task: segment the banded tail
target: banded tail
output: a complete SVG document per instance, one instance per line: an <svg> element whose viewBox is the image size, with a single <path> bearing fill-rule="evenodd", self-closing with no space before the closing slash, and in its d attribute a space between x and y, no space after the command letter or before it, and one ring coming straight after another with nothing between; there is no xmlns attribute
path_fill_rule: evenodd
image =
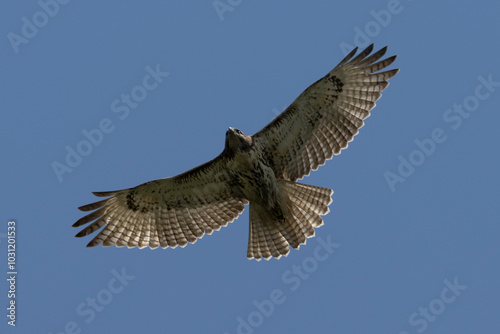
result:
<svg viewBox="0 0 500 334"><path fill-rule="evenodd" d="M272 212L268 212L257 204L251 202L249 215L250 221L249 238L247 256L248 260L254 258L258 261L262 258L268 260L272 257L279 258L283 255L287 256L290 250L289 245L298 250L301 244L305 244L307 238L313 237L316 234L314 229L323 225L323 220L321 216L326 215L329 211L328 205L332 202L331 197L333 193L331 189L298 183L286 180L278 180L278 186L285 202L282 208L284 212L284 217L277 219Z"/></svg>

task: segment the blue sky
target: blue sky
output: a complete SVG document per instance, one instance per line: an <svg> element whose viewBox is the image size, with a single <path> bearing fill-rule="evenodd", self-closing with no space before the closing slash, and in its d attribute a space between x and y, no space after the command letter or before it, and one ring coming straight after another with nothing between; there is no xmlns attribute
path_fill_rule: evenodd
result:
<svg viewBox="0 0 500 334"><path fill-rule="evenodd" d="M3 277L7 277L7 230L9 220L16 220L16 329L7 324L8 286L5 279L0 282L2 333L128 333L158 330L179 333L497 333L500 271L499 180L498 135L500 87L499 5L493 2L445 1L272 2L231 0L186 2L119 2L43 0L4 3L0 16L1 92L1 192L0 243ZM389 45L388 55L399 54L394 66L401 69L348 149L301 182L331 188L336 192L324 224L300 251L292 250L286 259L256 262L247 260L248 210L228 227L183 249L149 250L84 247L91 238L75 239L72 224L83 215L76 207L95 201L91 191L114 190L177 174L213 158L223 149L225 130L231 125L250 135L263 127L312 83L332 69L352 46L373 43L377 49ZM85 152L79 157L67 157L71 150ZM53 167L65 166L58 174ZM127 102L127 95L137 99Z"/></svg>

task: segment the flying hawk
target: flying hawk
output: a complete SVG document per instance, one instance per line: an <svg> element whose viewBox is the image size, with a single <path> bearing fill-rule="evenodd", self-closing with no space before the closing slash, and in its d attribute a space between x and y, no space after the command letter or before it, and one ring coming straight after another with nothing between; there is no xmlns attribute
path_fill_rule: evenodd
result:
<svg viewBox="0 0 500 334"><path fill-rule="evenodd" d="M86 236L104 227L86 246L91 247L99 245L108 246L149 248L185 246L233 221L243 211L246 204L250 204L249 223L248 259L256 259L287 256L291 247L298 248L316 234L314 229L324 224L321 216L328 214L333 190L296 182L345 149L361 127L391 78L400 70L396 69L378 72L393 63L395 56L380 60L386 52L387 46L370 55L373 49L371 45L355 57L357 48L348 54L333 70L306 89L287 109L256 134L249 136L234 128L229 128L225 136L225 147L221 154L212 160L177 176L151 181L130 189L104 192L93 192L96 196L109 198L80 207L82 211L95 211L78 220L72 227L76 227L93 222L78 233L76 237Z"/></svg>

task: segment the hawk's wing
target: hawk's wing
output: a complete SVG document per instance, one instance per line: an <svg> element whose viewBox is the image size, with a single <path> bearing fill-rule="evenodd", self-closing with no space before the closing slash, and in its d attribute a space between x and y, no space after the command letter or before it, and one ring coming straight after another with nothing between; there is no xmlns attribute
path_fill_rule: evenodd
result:
<svg viewBox="0 0 500 334"><path fill-rule="evenodd" d="M179 246L183 247L188 243L194 243L206 233L210 234L231 222L244 210L244 205L249 202L243 198L236 198L231 191L230 179L226 167L225 156L221 155L213 160L177 176L153 181L138 186L134 188L109 192L97 192L93 194L100 197L113 196L104 200L80 207L82 211L96 210L76 222L73 226L76 227L92 222L91 224L78 233L77 238L88 235L105 226L89 243L86 247L91 247L101 244L108 246L114 245L118 246L162 248Z"/></svg>
<svg viewBox="0 0 500 334"><path fill-rule="evenodd" d="M375 102L381 97L381 93L389 84L387 80L394 76L399 70L395 69L383 72L378 72L394 62L396 55L377 62L386 52L387 46L370 56L373 47L373 43L354 58L357 48L344 58L332 71L305 90L287 109L264 128L252 136L255 144L259 145L262 149L273 162L275 172L286 178L294 181L308 175L311 170L315 170L326 161L346 147L364 124L363 120L370 115L369 111L375 106Z"/></svg>

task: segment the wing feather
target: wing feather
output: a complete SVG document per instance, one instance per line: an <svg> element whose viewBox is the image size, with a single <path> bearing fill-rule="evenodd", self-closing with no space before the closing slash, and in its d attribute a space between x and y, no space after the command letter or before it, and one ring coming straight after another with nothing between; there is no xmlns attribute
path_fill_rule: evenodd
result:
<svg viewBox="0 0 500 334"><path fill-rule="evenodd" d="M231 179L226 167L226 157L222 154L216 159L175 177L152 181L133 188L116 191L93 193L99 197L113 196L106 199L80 207L82 211L96 210L78 220L73 226L76 227L91 223L75 236L80 237L88 235L104 227L89 243L88 248L101 244L105 246L116 246L162 248L179 246L183 247L190 243L194 243L206 233L210 234L231 222L244 210L244 206L248 201L240 195L233 193L231 186Z"/></svg>
<svg viewBox="0 0 500 334"><path fill-rule="evenodd" d="M254 143L260 147L264 153L272 159L275 173L291 180L295 181L307 175L321 165L346 148L350 142L364 124L363 120L368 117L376 102L389 84L387 80L393 77L400 70L396 69L378 72L395 62L396 56L389 57L381 60L387 50L387 46L372 54L373 44L355 56L357 48L351 52L329 73L306 89L287 109L261 130L252 136Z"/></svg>

